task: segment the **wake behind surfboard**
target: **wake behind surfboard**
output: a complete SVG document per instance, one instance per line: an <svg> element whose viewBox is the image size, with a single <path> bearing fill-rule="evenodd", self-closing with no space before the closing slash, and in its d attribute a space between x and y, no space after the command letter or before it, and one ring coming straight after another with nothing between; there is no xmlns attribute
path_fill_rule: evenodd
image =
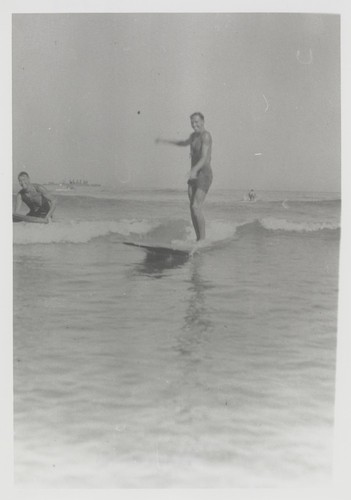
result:
<svg viewBox="0 0 351 500"><path fill-rule="evenodd" d="M24 222L37 223L46 224L48 223L47 219L39 217L34 217L26 215L18 214L13 214L13 222Z"/></svg>
<svg viewBox="0 0 351 500"><path fill-rule="evenodd" d="M156 245L150 245L139 243L124 241L123 244L130 246L137 247L142 249L148 252L148 253L157 254L161 256L182 256L184 257L192 255L194 249L182 249L171 247Z"/></svg>

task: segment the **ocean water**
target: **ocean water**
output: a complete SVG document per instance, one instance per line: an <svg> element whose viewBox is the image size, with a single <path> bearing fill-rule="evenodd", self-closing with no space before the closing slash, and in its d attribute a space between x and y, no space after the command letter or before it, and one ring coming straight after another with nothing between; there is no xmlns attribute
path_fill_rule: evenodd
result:
<svg viewBox="0 0 351 500"><path fill-rule="evenodd" d="M117 192L102 188L78 188L73 192L57 192L58 205L52 225L14 224L14 407L15 483L19 487L78 488L245 488L328 485L331 481L340 229L340 196L332 193L261 192L256 203L243 201L244 192L211 190L206 201L207 246L190 257L157 258L121 243L126 240L190 246L193 239L186 192L169 190Z"/></svg>

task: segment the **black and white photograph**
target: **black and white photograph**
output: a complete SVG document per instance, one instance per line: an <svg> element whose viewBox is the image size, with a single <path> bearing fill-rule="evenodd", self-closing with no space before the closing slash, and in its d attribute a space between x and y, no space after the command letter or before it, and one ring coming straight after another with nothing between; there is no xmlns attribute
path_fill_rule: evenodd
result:
<svg viewBox="0 0 351 500"><path fill-rule="evenodd" d="M215 9L199 11L156 8L147 11L110 8L104 11L61 9L56 1L56 9L26 8L11 11L11 83L10 118L11 164L2 165L10 178L5 219L11 217L11 328L12 460L14 487L25 491L65 489L230 489L331 488L335 477L336 406L340 317L340 262L342 234L342 154L343 112L342 89L342 10L311 11L255 11Z"/></svg>

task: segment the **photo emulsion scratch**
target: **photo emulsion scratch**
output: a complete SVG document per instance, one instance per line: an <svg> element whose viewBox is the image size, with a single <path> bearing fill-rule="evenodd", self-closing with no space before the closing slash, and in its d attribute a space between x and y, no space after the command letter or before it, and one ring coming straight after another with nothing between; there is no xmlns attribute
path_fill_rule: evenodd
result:
<svg viewBox="0 0 351 500"><path fill-rule="evenodd" d="M245 488L322 487L330 485L332 474L341 193L340 150L340 17L333 14L139 13L83 14L33 14L12 15L13 171L13 252L14 476L18 488Z"/></svg>

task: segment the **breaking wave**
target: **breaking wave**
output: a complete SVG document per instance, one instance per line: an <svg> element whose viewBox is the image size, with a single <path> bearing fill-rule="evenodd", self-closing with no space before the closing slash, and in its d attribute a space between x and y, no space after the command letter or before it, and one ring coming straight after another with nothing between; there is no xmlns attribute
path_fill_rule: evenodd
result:
<svg viewBox="0 0 351 500"><path fill-rule="evenodd" d="M117 221L73 221L65 222L59 221L49 224L32 224L23 222L13 224L13 244L85 243L95 238L114 235L140 242L167 245L184 248L194 243L194 231L190 222L183 220L140 220L134 219L128 220L124 219ZM239 232L255 232L260 230L305 233L329 230L339 230L341 226L337 223L320 222L310 221L298 222L272 217L267 217L262 219L240 223L220 221L209 221L206 226L206 240L205 245L212 245L216 243L232 239Z"/></svg>
<svg viewBox="0 0 351 500"><path fill-rule="evenodd" d="M49 224L43 224L17 223L13 225L13 240L15 244L36 244L40 243L44 244L53 243L86 243L94 238L106 236L110 234L119 234L123 236L129 236L133 234L140 235L147 233L153 227L149 221L141 220L122 220L118 221L82 221L56 222Z"/></svg>
<svg viewBox="0 0 351 500"><path fill-rule="evenodd" d="M299 222L289 221L285 219L280 219L272 217L267 217L259 221L262 227L268 230L275 231L300 232L300 233L307 232L313 232L325 230L336 230L340 229L340 224L336 223L320 222L309 221Z"/></svg>

